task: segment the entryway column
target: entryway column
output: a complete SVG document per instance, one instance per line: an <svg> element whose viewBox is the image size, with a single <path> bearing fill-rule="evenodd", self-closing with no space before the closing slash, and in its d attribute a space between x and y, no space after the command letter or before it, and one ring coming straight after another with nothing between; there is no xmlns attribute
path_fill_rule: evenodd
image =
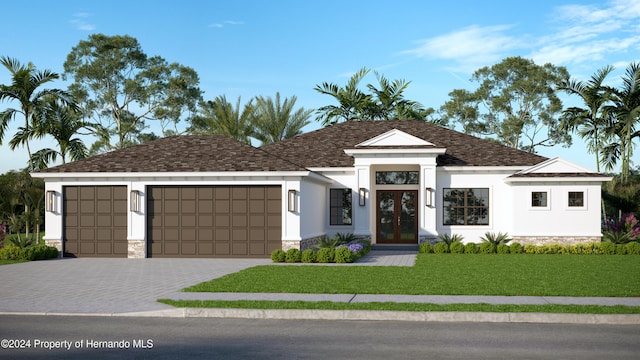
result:
<svg viewBox="0 0 640 360"><path fill-rule="evenodd" d="M436 237L437 235L436 227L437 215L438 197L436 179L436 167L435 158L433 158L433 163L420 164L420 181L419 200L420 208L417 214L420 214L419 233L419 242L423 242L427 238Z"/></svg>
<svg viewBox="0 0 640 360"><path fill-rule="evenodd" d="M370 176L370 165L362 165L360 166L356 166L356 187L354 191L356 194L354 201L352 205L354 216L354 222L355 226L354 231L355 236L371 237L370 224L371 226L371 210L373 207L373 201L375 200L372 195Z"/></svg>

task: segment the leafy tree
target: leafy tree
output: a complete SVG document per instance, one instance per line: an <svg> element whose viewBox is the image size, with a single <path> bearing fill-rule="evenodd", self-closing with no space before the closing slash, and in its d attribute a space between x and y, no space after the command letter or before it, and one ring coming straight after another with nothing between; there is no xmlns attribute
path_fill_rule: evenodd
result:
<svg viewBox="0 0 640 360"><path fill-rule="evenodd" d="M557 67L551 64L540 66L530 60L519 57L510 57L490 67L484 67L475 71L471 80L480 83L475 91L454 90L450 94L451 98L441 109L446 120L459 121L467 132L494 136L505 145L534 152L537 146L553 146L557 144L570 144L571 137L559 127L558 116L562 109L562 104L555 92L555 86L569 78L567 70L563 67ZM480 110L482 105L485 111Z"/></svg>
<svg viewBox="0 0 640 360"><path fill-rule="evenodd" d="M331 96L337 101L339 105L326 105L317 110L318 118L325 127L342 121L406 119L426 120L434 113L433 109L426 109L417 102L405 99L404 92L410 83L404 80L389 80L379 73L374 72L378 81L378 86L369 84L365 87L372 93L366 93L360 89L360 82L369 74L370 70L366 68L362 68L352 76L343 88L333 83L325 82L313 88L318 92Z"/></svg>
<svg viewBox="0 0 640 360"><path fill-rule="evenodd" d="M59 155L61 158L62 164L66 164L67 154L73 161L85 158L88 152L86 147L80 138L74 137L82 129L91 126L80 119L80 114L76 109L57 102L50 102L43 111L42 118L47 119L32 130L36 133L35 137L42 137L48 135L52 136L58 145L58 150L48 148L42 149L33 154L33 160L34 166L40 169L46 168L50 162L55 161Z"/></svg>
<svg viewBox="0 0 640 360"><path fill-rule="evenodd" d="M297 97L293 95L290 99L286 98L281 104L280 94L276 93L275 100L270 97L267 98L260 96L256 98L255 112L253 118L253 132L252 136L264 144L267 144L293 137L302 133L303 128L310 123L309 118L314 110L305 110L304 108L294 109Z"/></svg>
<svg viewBox="0 0 640 360"><path fill-rule="evenodd" d="M27 169L20 171L11 171L0 176L0 217L8 220L9 228L12 233L20 234L24 232L27 240L32 238L31 233L32 229L36 240L39 239L39 231L44 210L43 206L44 202L44 180L32 178Z"/></svg>
<svg viewBox="0 0 640 360"><path fill-rule="evenodd" d="M14 119L20 113L24 118L24 126L20 127L10 142L10 147L13 151L18 145L25 145L29 159L28 169L32 169L32 155L29 142L33 135L32 128L45 120L39 117L40 110L44 107L47 98L57 99L69 106L74 106L73 100L67 92L57 89L42 89L43 85L59 78L58 74L49 70L37 70L33 64L23 65L18 60L7 57L0 57L0 63L11 73L12 79L11 85L0 85L0 101L16 101L21 106L17 109L11 108L6 109L0 113L0 145L10 120Z"/></svg>
<svg viewBox="0 0 640 360"><path fill-rule="evenodd" d="M251 144L250 137L253 133L251 125L255 110L252 99L241 109L240 103L242 98L238 97L235 106L227 100L225 95L216 97L213 101L200 102L198 114L191 119L191 125L187 131L196 134L219 134L227 136L246 144Z"/></svg>
<svg viewBox="0 0 640 360"><path fill-rule="evenodd" d="M98 118L97 134L99 144L93 149L108 150L125 147L141 141L140 132L147 127L146 120L159 120L164 131L171 123L176 128L185 113L194 113L201 94L197 73L191 68L175 63L169 63L160 56L147 57L136 39L129 36L109 36L101 34L93 34L73 48L64 64L65 77L74 77L74 82L69 88L84 108L85 114Z"/></svg>
<svg viewBox="0 0 640 360"><path fill-rule="evenodd" d="M640 63L631 63L626 70L625 74L622 78L623 82L621 88L607 87L607 89L611 94L611 98L612 104L605 106L604 110L608 117L607 134L609 137L609 142L604 148L602 161L607 170L612 170L617 163L619 157L621 160L621 179L624 183L628 178L630 173L630 160L633 154L633 139L640 137L640 132L637 128L640 118Z"/></svg>
<svg viewBox="0 0 640 360"><path fill-rule="evenodd" d="M602 152L604 137L607 124L607 120L603 111L606 104L609 99L609 93L605 88L603 83L606 78L614 69L612 66L605 66L594 74L588 82L579 81L572 79L561 84L558 88L570 94L579 96L583 100L584 107L571 107L564 110L561 119L561 127L570 132L577 132L580 137L587 141L589 151L595 154L596 159L597 171L600 172L600 156Z"/></svg>

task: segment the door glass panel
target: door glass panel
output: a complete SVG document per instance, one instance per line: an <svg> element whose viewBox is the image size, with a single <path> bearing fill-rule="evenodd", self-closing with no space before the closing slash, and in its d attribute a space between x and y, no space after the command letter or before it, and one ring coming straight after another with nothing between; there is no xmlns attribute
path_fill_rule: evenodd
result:
<svg viewBox="0 0 640 360"><path fill-rule="evenodd" d="M394 209L395 205L394 196L395 194L392 192L381 192L379 198L379 212L380 216L379 233L378 235L380 240L394 240Z"/></svg>
<svg viewBox="0 0 640 360"><path fill-rule="evenodd" d="M416 219L415 215L416 203L416 192L402 192L401 198L400 219L400 241L416 240L416 235L415 231L416 227Z"/></svg>

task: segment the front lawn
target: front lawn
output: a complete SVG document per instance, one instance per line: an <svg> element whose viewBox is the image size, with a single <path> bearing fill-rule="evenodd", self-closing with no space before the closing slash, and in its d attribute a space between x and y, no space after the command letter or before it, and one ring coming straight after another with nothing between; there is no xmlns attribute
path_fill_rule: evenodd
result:
<svg viewBox="0 0 640 360"><path fill-rule="evenodd" d="M631 255L624 256L610 255L512 255L418 254L415 267L376 267L352 265L346 266L259 266L248 269L184 289L191 292L250 292L382 294L469 295L610 297L640 297L640 257Z"/></svg>

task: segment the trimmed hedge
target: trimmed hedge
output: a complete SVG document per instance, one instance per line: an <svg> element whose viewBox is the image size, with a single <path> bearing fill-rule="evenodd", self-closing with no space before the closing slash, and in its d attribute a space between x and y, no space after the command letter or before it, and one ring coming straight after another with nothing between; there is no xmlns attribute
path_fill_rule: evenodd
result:
<svg viewBox="0 0 640 360"><path fill-rule="evenodd" d="M370 251L371 247L367 241L361 240L356 240L337 247L323 247L316 250L311 249L307 249L301 252L299 249L295 248L290 249L285 252L281 249L272 250L271 259L274 262L281 262L294 263L298 262L307 263L350 263L355 261Z"/></svg>
<svg viewBox="0 0 640 360"><path fill-rule="evenodd" d="M458 247L463 244L457 245L455 241L449 246L442 242L437 244L433 247L433 251L426 251L431 249L430 245L421 244L419 253L444 253L487 254L564 254L591 255L640 255L640 242L630 242L626 244L614 244L609 242L595 243L597 242L574 245L562 245L558 244L540 245L527 244L524 247L518 243L495 245L489 242L483 242L479 244L473 243L468 243L463 245L463 252Z"/></svg>
<svg viewBox="0 0 640 360"><path fill-rule="evenodd" d="M30 261L51 259L59 257L59 252L57 248L44 245L38 245L22 248L10 245L0 249L0 259L5 260L17 260Z"/></svg>

